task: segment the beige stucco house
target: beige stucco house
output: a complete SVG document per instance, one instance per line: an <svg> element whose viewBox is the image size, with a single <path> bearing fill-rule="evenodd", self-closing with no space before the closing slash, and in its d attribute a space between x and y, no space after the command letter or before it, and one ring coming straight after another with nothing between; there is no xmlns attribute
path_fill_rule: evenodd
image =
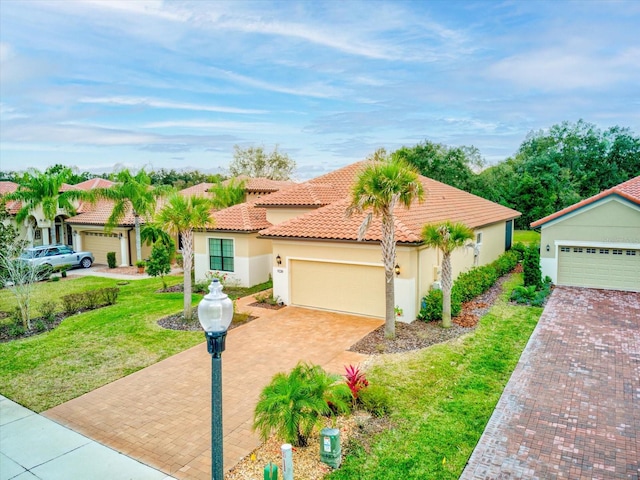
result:
<svg viewBox="0 0 640 480"><path fill-rule="evenodd" d="M541 229L541 266L543 276L548 276L558 285L564 285L634 291L640 291L640 176L639 176L532 223L531 227Z"/></svg>
<svg viewBox="0 0 640 480"><path fill-rule="evenodd" d="M306 182L294 185L262 197L250 203L217 212L215 227L196 234L196 279L202 279L209 270L226 272L239 283L247 285L273 277L275 295L285 304L384 318L384 270L381 258L379 220L375 220L363 242L357 241L357 233L363 217L346 218L345 212L350 196L350 189L364 162L359 162ZM513 219L519 216L518 212L425 177L420 177L428 197L423 203L415 202L410 209L396 208L397 264L399 272L395 279L396 304L404 311L399 320L410 321L416 319L421 299L439 278L440 255L436 250L425 247L420 236L423 224L447 220L463 222L475 230L476 240L473 245L455 252L453 256L454 274L491 262L512 245Z"/></svg>

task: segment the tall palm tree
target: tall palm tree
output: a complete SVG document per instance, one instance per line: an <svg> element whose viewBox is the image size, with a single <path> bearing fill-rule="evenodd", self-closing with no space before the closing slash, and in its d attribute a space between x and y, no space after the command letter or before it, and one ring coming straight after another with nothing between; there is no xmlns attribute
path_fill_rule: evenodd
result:
<svg viewBox="0 0 640 480"><path fill-rule="evenodd" d="M182 239L182 249L184 272L184 316L186 320L192 320L191 295L191 274L193 266L193 229L201 229L212 225L211 211L212 207L210 199L199 196L184 196L174 192L169 198L156 217L156 221L163 225L170 233L180 235Z"/></svg>
<svg viewBox="0 0 640 480"><path fill-rule="evenodd" d="M140 216L148 222L155 211L157 199L171 191L171 187L164 185L151 188L151 180L147 173L142 169L134 176L125 168L116 174L116 184L108 188L100 188L92 190L93 199L107 199L113 202L112 212L105 225L105 230L109 232L119 225L130 209L134 217L136 245L136 261L142 261L141 247Z"/></svg>
<svg viewBox="0 0 640 480"><path fill-rule="evenodd" d="M422 236L427 246L433 247L438 249L443 253L442 264L442 284L443 302L442 327L449 328L452 326L451 317L451 302L452 278L451 253L458 248L464 246L465 242L474 238L474 231L462 223L454 223L447 221L442 223L428 224L423 227Z"/></svg>
<svg viewBox="0 0 640 480"><path fill-rule="evenodd" d="M18 200L23 203L16 215L16 223L22 223L36 208L41 207L45 219L52 223L51 238L53 244L58 242L54 223L59 209L64 209L70 215L75 215L75 207L72 201L86 197L86 192L79 190L73 190L61 191L61 187L72 175L71 169L63 168L56 172L42 173L35 169L25 173L20 180L18 190L5 196L7 200Z"/></svg>
<svg viewBox="0 0 640 480"><path fill-rule="evenodd" d="M367 213L359 229L358 240L362 240L366 233L374 216L382 218L381 241L382 254L385 271L385 337L390 338L395 338L395 311L394 268L396 261L396 247L394 209L399 204L408 209L414 200L422 200L424 196L424 191L416 170L402 160L384 155L384 150L378 150L370 159L358 176L351 192L351 203L347 209L347 215Z"/></svg>
<svg viewBox="0 0 640 480"><path fill-rule="evenodd" d="M211 195L214 208L219 209L223 209L244 202L246 197L245 186L245 181L234 178L225 183L219 182L217 183L208 190Z"/></svg>

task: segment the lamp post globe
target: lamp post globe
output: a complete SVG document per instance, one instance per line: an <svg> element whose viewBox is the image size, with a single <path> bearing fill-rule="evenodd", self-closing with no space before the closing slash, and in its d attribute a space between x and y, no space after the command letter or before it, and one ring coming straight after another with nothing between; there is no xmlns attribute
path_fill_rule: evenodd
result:
<svg viewBox="0 0 640 480"><path fill-rule="evenodd" d="M222 291L222 286L218 279L213 279L209 287L209 292L198 305L198 319L205 332L205 336L207 340L207 348L212 360L211 395L211 440L212 480L223 480L224 471L223 466L222 400L222 386L221 355L225 348L225 342L228 328L233 318L233 303Z"/></svg>

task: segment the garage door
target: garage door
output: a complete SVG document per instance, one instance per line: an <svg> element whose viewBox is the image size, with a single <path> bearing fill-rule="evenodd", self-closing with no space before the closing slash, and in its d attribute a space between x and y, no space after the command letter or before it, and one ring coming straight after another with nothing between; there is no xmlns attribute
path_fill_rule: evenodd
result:
<svg viewBox="0 0 640 480"><path fill-rule="evenodd" d="M321 262L293 260L290 264L291 274L291 303L294 305L375 317L384 318L385 310L385 296L384 271L383 267Z"/></svg>
<svg viewBox="0 0 640 480"><path fill-rule="evenodd" d="M558 285L581 286L585 287L634 291L640 291L640 249L625 249L573 247L565 246L560 247L558 270Z"/></svg>
<svg viewBox="0 0 640 480"><path fill-rule="evenodd" d="M88 231L83 232L82 247L83 250L92 252L94 256L94 263L107 264L107 252L116 252L116 265L121 265L121 261L120 242L117 234L109 234L99 231Z"/></svg>

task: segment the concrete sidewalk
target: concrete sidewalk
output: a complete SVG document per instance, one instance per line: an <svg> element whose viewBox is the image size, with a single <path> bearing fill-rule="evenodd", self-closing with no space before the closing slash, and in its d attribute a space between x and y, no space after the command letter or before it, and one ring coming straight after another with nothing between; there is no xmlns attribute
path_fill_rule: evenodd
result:
<svg viewBox="0 0 640 480"><path fill-rule="evenodd" d="M14 479L19 480L37 479L50 480L70 480L81 479L104 480L169 480L173 478L160 471L150 467L33 412L0 395L0 480Z"/></svg>

